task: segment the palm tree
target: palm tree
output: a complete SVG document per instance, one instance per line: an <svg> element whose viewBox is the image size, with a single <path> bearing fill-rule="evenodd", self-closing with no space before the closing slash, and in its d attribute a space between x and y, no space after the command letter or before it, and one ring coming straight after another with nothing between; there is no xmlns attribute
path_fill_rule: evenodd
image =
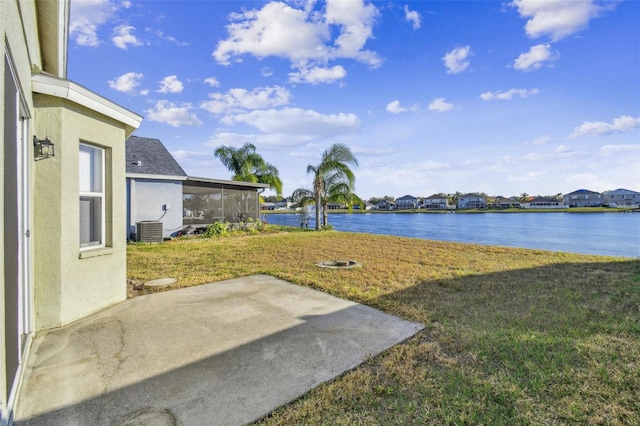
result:
<svg viewBox="0 0 640 426"><path fill-rule="evenodd" d="M354 204L359 204L362 208L364 205L363 201L353 192L354 188L354 184L343 180L342 172L336 172L324 178L323 189L321 196L321 201L323 216L323 220L322 225L325 226L328 224L328 204L330 203L345 204L350 212Z"/></svg>
<svg viewBox="0 0 640 426"><path fill-rule="evenodd" d="M277 168L264 160L261 155L256 152L256 147L250 143L245 143L242 147L236 148L229 146L219 146L214 152L215 156L233 173L232 180L237 181L268 184L270 188L276 191L279 197L282 195L282 184Z"/></svg>
<svg viewBox="0 0 640 426"><path fill-rule="evenodd" d="M316 229L320 229L320 209L324 208L322 225L326 226L328 218L327 206L329 202L339 202L344 203L350 208L354 204L363 202L353 192L355 185L355 175L349 166L358 166L357 160L345 144L335 144L322 153L320 164L307 166L307 173L313 173L313 189L298 188L291 197L300 205L306 205L315 202Z"/></svg>

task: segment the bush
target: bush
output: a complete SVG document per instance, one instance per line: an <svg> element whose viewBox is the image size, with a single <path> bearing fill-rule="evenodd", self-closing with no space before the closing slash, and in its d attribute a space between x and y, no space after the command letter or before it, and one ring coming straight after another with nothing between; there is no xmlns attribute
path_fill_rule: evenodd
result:
<svg viewBox="0 0 640 426"><path fill-rule="evenodd" d="M220 222L215 222L208 226L205 233L204 232L204 237L210 238L213 237L221 237L225 235L228 231L228 227L226 223Z"/></svg>

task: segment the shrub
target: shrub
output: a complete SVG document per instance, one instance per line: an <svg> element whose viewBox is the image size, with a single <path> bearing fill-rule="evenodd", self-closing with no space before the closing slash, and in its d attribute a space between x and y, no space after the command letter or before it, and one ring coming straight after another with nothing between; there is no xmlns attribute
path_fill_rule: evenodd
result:
<svg viewBox="0 0 640 426"><path fill-rule="evenodd" d="M208 226L205 233L204 232L204 237L210 238L213 237L221 237L227 233L228 229L228 227L226 223L220 222L215 222Z"/></svg>

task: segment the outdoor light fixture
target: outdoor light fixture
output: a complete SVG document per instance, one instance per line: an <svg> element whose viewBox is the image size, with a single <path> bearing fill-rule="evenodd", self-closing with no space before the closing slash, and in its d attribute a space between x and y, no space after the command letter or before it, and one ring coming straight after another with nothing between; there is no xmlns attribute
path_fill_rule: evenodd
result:
<svg viewBox="0 0 640 426"><path fill-rule="evenodd" d="M35 161L42 160L54 156L54 144L47 138L40 140L34 135L34 153Z"/></svg>

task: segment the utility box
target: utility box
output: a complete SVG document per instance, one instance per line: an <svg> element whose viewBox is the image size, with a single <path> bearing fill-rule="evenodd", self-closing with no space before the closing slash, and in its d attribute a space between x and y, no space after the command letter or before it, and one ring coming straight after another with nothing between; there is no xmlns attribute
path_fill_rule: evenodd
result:
<svg viewBox="0 0 640 426"><path fill-rule="evenodd" d="M136 223L137 227L137 231L136 240L140 242L163 242L163 223L160 221L142 221Z"/></svg>

